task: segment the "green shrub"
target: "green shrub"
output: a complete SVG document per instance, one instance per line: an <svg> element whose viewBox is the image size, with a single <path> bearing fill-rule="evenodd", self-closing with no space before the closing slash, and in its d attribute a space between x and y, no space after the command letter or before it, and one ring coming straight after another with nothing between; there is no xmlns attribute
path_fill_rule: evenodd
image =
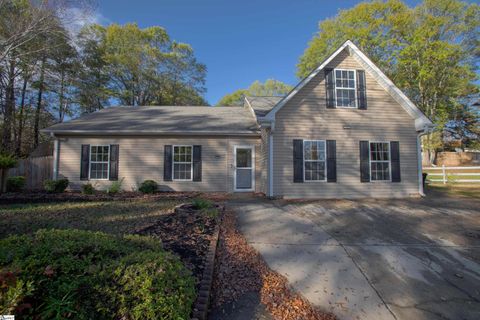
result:
<svg viewBox="0 0 480 320"><path fill-rule="evenodd" d="M33 292L33 286L31 281L25 282L22 280L18 279L14 273L10 271L5 272L0 272L0 314L13 314L16 308L20 302Z"/></svg>
<svg viewBox="0 0 480 320"><path fill-rule="evenodd" d="M7 192L19 192L23 191L24 188L26 183L26 180L24 176L15 176L7 178L6 182L6 186Z"/></svg>
<svg viewBox="0 0 480 320"><path fill-rule="evenodd" d="M209 218L213 218L216 219L219 215L219 211L218 209L213 207L214 208L210 208L202 210L202 213L209 217Z"/></svg>
<svg viewBox="0 0 480 320"><path fill-rule="evenodd" d="M195 296L194 279L177 257L164 251L159 241L148 237L132 236L118 237L104 233L75 230L41 230L31 235L13 236L0 240L0 270L15 271L22 283L30 283L32 290L22 290L22 297L32 305L28 314L34 314L46 319L63 319L67 318L86 319L188 319ZM24 302L20 300L17 304Z"/></svg>
<svg viewBox="0 0 480 320"><path fill-rule="evenodd" d="M154 181L152 180L146 180L142 182L139 188L139 191L143 193L150 194L154 193L156 192L158 188L158 184Z"/></svg>
<svg viewBox="0 0 480 320"><path fill-rule="evenodd" d="M6 169L15 167L17 163L17 161L13 155L7 154L0 154L0 169Z"/></svg>
<svg viewBox="0 0 480 320"><path fill-rule="evenodd" d="M93 185L91 183L87 183L87 184L82 185L82 193L87 195L91 195L95 193L95 189Z"/></svg>
<svg viewBox="0 0 480 320"><path fill-rule="evenodd" d="M213 202L209 200L203 199L195 199L192 201L192 205L195 209L199 210L208 209L213 207Z"/></svg>
<svg viewBox="0 0 480 320"><path fill-rule="evenodd" d="M116 194L122 191L122 185L124 178L123 178L120 180L112 182L111 186L107 189L107 193L110 194Z"/></svg>
<svg viewBox="0 0 480 320"><path fill-rule="evenodd" d="M69 184L69 180L66 178L62 178L64 179L52 180L46 180L44 183L45 190L50 193L61 193L65 191Z"/></svg>

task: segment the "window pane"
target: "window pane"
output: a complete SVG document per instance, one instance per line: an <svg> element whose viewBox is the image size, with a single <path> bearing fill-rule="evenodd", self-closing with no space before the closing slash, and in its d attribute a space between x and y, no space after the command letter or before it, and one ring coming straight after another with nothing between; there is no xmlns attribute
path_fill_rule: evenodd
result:
<svg viewBox="0 0 480 320"><path fill-rule="evenodd" d="M324 161L325 159L325 142L323 141L318 141L317 143L317 147L319 152L318 153L318 160L320 160Z"/></svg>
<svg viewBox="0 0 480 320"><path fill-rule="evenodd" d="M247 167L251 167L252 166L252 162L251 149L246 149L248 148L242 149L240 149L240 148L236 150L237 154L236 155L236 163L237 167L241 167L242 168Z"/></svg>
<svg viewBox="0 0 480 320"><path fill-rule="evenodd" d="M311 152L311 142L309 141L304 141L304 159L306 160L310 160L312 159Z"/></svg>
<svg viewBox="0 0 480 320"><path fill-rule="evenodd" d="M193 178L191 176L191 169L192 165L190 164L186 164L185 167L185 179L191 180L189 179Z"/></svg>
<svg viewBox="0 0 480 320"><path fill-rule="evenodd" d="M318 154L318 145L316 143L312 143L311 150L311 160L318 160L319 155Z"/></svg>

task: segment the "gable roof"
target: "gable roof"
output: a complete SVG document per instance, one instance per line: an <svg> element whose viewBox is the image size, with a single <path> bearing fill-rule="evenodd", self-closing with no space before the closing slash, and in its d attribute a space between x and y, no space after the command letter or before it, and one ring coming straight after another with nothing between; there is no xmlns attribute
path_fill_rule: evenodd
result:
<svg viewBox="0 0 480 320"><path fill-rule="evenodd" d="M245 107L220 107L198 106L157 106L125 107L111 107L89 114L84 115L76 119L66 122L57 124L41 131L48 133L83 135L105 134L118 135L189 135L193 134L210 135L258 135L258 127L256 120Z"/></svg>
<svg viewBox="0 0 480 320"><path fill-rule="evenodd" d="M348 39L344 44L325 60L313 71L305 78L288 94L265 116L266 120L275 121L275 114L289 101L308 83L323 70L325 66L329 64L333 59L345 49L350 50L350 53L356 57L361 65L376 78L378 82L406 111L415 121L415 128L420 131L432 126L434 124L423 113L386 75L354 44Z"/></svg>
<svg viewBox="0 0 480 320"><path fill-rule="evenodd" d="M253 110L257 118L263 117L271 111L276 104L284 98L284 96L246 96L245 101Z"/></svg>

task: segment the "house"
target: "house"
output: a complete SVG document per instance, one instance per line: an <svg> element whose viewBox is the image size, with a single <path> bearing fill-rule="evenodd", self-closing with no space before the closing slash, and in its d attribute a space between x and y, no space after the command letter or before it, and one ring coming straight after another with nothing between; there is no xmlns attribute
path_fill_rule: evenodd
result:
<svg viewBox="0 0 480 320"><path fill-rule="evenodd" d="M90 182L101 188L110 185L112 180L123 179L123 188L127 190L136 189L143 180L152 179L158 182L162 190L189 191L260 192L272 197L305 198L404 197L422 194L421 163L419 138L432 127L432 123L351 41L347 41L285 97L246 97L244 105L236 107L172 106L125 107L106 109L44 129L55 138L54 175L68 177L72 188L79 188L83 183Z"/></svg>

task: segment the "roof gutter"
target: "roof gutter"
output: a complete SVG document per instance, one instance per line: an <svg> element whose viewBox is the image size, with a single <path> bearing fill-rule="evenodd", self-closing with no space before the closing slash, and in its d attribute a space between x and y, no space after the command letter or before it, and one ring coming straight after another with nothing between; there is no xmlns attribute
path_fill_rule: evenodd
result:
<svg viewBox="0 0 480 320"><path fill-rule="evenodd" d="M258 132L240 132L228 131L224 132L214 131L191 132L187 132L183 131L181 132L175 131L161 132L143 131L129 131L107 130L51 130L45 129L40 132L48 133L52 135L61 135L82 136L101 135L124 136L191 136L226 136L224 135L233 136L248 136L257 137L261 134Z"/></svg>

